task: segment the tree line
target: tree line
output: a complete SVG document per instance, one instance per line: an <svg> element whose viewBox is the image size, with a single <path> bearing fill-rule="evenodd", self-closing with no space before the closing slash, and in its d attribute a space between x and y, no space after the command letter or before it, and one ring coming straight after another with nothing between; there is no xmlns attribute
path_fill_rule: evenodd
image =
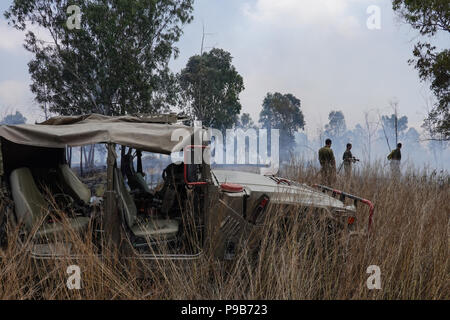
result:
<svg viewBox="0 0 450 320"><path fill-rule="evenodd" d="M405 159L411 161L415 165L432 165L436 167L449 169L450 153L448 149L449 141L427 139L424 133L419 133L416 128L409 126L408 117L399 113L395 108L391 114L381 114L379 110L374 109L364 112L364 122L356 124L353 128L348 128L343 111L337 110L331 111L328 116L328 122L321 127L316 135L309 135L304 132L296 133L295 138L296 142L294 154L306 160L315 160L317 155L317 149L323 145L325 139L331 138L333 142L332 147L338 160L342 160L342 156L348 142L353 145L353 154L369 165L380 160L385 160L388 153L395 148L398 142L402 142Z"/></svg>
<svg viewBox="0 0 450 320"><path fill-rule="evenodd" d="M222 130L236 126L247 127L256 126L248 114L241 114L240 93L245 89L243 79L232 63L233 58L230 52L217 48L192 56L180 72L175 73L168 68L170 60L178 57L179 51L176 45L183 33L183 27L193 21L194 0L94 0L77 2L82 14L79 28L73 29L67 27L67 7L73 3L67 0L15 0L4 14L10 26L26 32L24 47L34 56L28 64L32 81L31 89L45 114L70 115L88 113L115 115L168 112L178 109L207 126ZM417 44L413 52L414 58L409 61L418 70L421 80L430 82L430 87L436 98L436 103L425 120L424 126L432 139L449 140L450 52L446 49L440 51L429 43L438 32L449 32L449 9L447 0L416 1L412 0L394 0L392 5L395 12L421 34L430 38L429 42ZM282 150L291 150L295 145L295 134L306 126L300 99L291 94L272 92L265 95L258 121L259 127L280 129ZM339 139L348 133L342 114L337 110L329 114L329 121L322 134ZM395 114L378 119L388 144L393 122L397 141L406 121ZM364 131L370 146L375 135L367 118L365 123L351 131L356 135ZM35 33L33 25L47 30L51 37L51 42L40 40Z"/></svg>

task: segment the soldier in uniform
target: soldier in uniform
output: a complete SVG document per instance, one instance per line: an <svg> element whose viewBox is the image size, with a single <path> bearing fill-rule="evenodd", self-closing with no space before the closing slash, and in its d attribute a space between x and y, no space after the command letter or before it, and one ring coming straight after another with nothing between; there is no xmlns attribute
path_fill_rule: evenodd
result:
<svg viewBox="0 0 450 320"><path fill-rule="evenodd" d="M390 160L391 173L394 178L398 178L400 175L401 152L402 144L398 143L396 149L392 150L390 154L388 155L387 159Z"/></svg>
<svg viewBox="0 0 450 320"><path fill-rule="evenodd" d="M334 154L331 148L332 143L331 139L326 139L325 146L320 149L318 154L319 156L319 160L321 167L321 171L322 183L329 185L331 185L335 182L336 176L336 164Z"/></svg>
<svg viewBox="0 0 450 320"><path fill-rule="evenodd" d="M352 143L348 143L346 147L346 150L343 155L343 162L345 174L345 176L348 180L349 179L351 178L352 168L352 164L359 160L354 157L353 156L351 151L352 147Z"/></svg>

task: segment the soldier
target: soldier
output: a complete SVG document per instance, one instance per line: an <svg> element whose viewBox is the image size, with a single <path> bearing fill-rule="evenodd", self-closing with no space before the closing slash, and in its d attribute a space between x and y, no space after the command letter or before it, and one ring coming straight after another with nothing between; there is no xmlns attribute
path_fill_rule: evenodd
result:
<svg viewBox="0 0 450 320"><path fill-rule="evenodd" d="M332 143L331 139L326 139L325 146L320 149L318 154L319 156L319 160L321 167L321 174L322 180L324 184L330 185L334 183L336 178L336 164L334 154L331 148Z"/></svg>
<svg viewBox="0 0 450 320"><path fill-rule="evenodd" d="M400 176L400 168L401 156L401 152L402 144L398 143L396 149L392 150L390 154L388 155L387 159L390 160L391 173L394 178L396 178Z"/></svg>
<svg viewBox="0 0 450 320"><path fill-rule="evenodd" d="M346 178L349 179L351 178L352 168L352 164L359 160L354 157L353 156L351 152L352 146L351 142L350 144L349 142L346 147L346 150L343 155L343 162L345 174Z"/></svg>

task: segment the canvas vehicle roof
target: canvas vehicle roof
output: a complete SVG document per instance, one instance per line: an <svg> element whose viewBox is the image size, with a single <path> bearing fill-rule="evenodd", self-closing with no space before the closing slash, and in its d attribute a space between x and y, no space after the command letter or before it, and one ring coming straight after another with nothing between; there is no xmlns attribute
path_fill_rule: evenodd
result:
<svg viewBox="0 0 450 320"><path fill-rule="evenodd" d="M184 146L190 144L194 128L177 123L180 119L176 114L158 115L124 116L107 116L96 114L77 116L63 116L55 117L41 123L10 126L6 125L0 126L0 137L15 143L31 146L54 148L63 148L67 146L80 146L101 143L114 143L127 146L145 151L166 154L182 150Z"/></svg>

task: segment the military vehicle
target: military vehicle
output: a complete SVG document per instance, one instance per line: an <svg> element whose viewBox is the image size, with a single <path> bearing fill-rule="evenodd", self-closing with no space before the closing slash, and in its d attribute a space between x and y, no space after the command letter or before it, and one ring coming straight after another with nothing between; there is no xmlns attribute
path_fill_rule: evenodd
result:
<svg viewBox="0 0 450 320"><path fill-rule="evenodd" d="M252 173L212 169L203 156L200 162L193 161L198 153L207 155L208 143L195 144L196 136L204 131L181 124L181 118L174 114L112 117L94 114L79 116L55 117L41 123L0 127L0 237L5 241L6 226L11 226L20 233L18 239L31 241L30 253L35 259L58 258L76 255L65 235L69 232L90 237L98 246L100 255L105 253L105 247L126 247L124 255L139 259L195 259L203 255L206 241L215 237L213 253L219 258L232 259L242 240L256 229L264 226L264 218L269 206L291 206L314 209L319 214L326 214L341 222L344 227L351 227L355 222L358 202L370 206L369 225L372 220L373 206L370 201L324 186L310 186L275 176L265 176ZM72 171L66 160L66 148L104 143L107 150L105 192L100 199L93 196L92 190ZM169 164L162 172L162 184L156 189L151 189L145 181L142 169L142 151L167 155L179 152L184 160ZM129 149L122 154L119 167L118 146ZM353 201L346 205L346 199ZM132 149L136 153L133 160Z"/></svg>

